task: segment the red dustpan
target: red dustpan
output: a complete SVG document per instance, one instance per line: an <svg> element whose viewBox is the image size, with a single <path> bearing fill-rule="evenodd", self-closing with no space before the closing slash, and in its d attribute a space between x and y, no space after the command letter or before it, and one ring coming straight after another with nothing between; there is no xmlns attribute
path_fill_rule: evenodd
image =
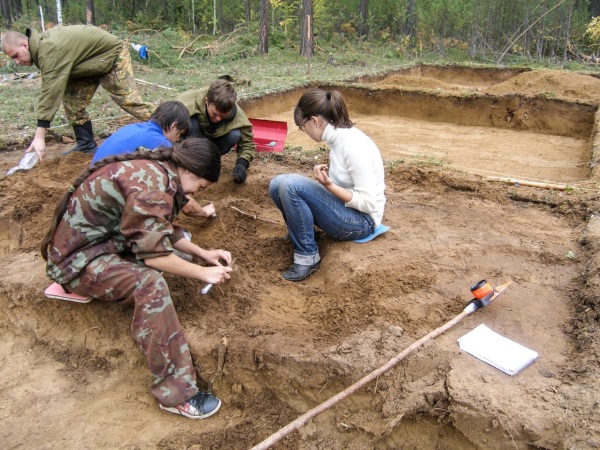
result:
<svg viewBox="0 0 600 450"><path fill-rule="evenodd" d="M253 129L254 142L256 143L256 150L260 152L283 152L285 139L287 135L287 122L262 119L249 118L249 121L252 123Z"/></svg>

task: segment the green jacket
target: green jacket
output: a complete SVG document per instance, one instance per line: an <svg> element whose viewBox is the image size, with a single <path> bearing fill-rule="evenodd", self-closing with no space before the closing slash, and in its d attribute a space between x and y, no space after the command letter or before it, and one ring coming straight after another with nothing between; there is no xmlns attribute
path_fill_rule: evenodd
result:
<svg viewBox="0 0 600 450"><path fill-rule="evenodd" d="M38 107L38 126L48 127L59 107L69 79L74 78L101 76L110 73L123 47L123 40L97 27L89 25L78 25L66 26L60 25L49 29L40 34L34 30L28 29L26 33L29 39L29 49L34 63L40 70L42 78L41 92Z"/></svg>
<svg viewBox="0 0 600 450"><path fill-rule="evenodd" d="M206 96L206 92L197 90L183 92L175 98L184 104L192 117L196 114L203 132L208 138L217 138L226 134L235 129L240 129L242 137L237 147L237 158L242 158L250 162L255 158L256 146L253 140L252 126L245 113L238 105L236 114L233 120L226 122L212 130L207 115L204 100Z"/></svg>

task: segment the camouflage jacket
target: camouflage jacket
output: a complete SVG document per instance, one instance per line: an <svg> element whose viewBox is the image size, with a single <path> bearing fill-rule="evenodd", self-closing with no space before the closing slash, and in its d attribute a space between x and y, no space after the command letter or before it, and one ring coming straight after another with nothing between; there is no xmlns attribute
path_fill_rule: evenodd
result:
<svg viewBox="0 0 600 450"><path fill-rule="evenodd" d="M47 263L47 276L62 285L78 277L83 268L96 257L105 254L118 254L139 260L167 255L173 251L173 244L183 237L183 229L171 223L179 212L184 200L175 165L171 162L158 162L146 160L135 160L107 164L89 175L71 196L67 209L60 221L50 248Z"/></svg>
<svg viewBox="0 0 600 450"><path fill-rule="evenodd" d="M42 78L41 91L38 106L38 124L48 126L53 119L59 107L69 79L74 78L101 76L110 73L123 47L123 40L97 27L89 25L75 25L65 26L61 25L49 29L40 34L31 29L27 29L29 47L33 62L40 70Z"/></svg>
<svg viewBox="0 0 600 450"><path fill-rule="evenodd" d="M225 135L235 129L240 129L242 136L237 148L237 157L245 159L250 163L254 158L256 149L256 145L253 140L252 125L244 112L237 104L235 117L230 121L224 122L220 124L211 125L208 118L204 101L207 93L203 91L196 90L183 92L175 98L184 104L193 118L194 114L198 119L203 133L210 138L217 138Z"/></svg>

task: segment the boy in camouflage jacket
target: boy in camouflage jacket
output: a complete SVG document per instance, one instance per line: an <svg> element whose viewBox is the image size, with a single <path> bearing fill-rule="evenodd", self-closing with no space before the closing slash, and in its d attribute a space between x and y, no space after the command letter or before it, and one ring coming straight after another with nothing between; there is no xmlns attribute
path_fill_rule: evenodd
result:
<svg viewBox="0 0 600 450"><path fill-rule="evenodd" d="M188 91L179 95L176 100L181 101L187 108L191 117L191 128L189 136L208 138L216 144L221 155L228 153L232 148L236 148L237 157L233 172L233 179L235 183L245 183L247 176L247 170L255 155L256 146L253 140L252 125L243 110L236 104L237 94L232 84L226 79L220 78L211 83L207 91Z"/></svg>

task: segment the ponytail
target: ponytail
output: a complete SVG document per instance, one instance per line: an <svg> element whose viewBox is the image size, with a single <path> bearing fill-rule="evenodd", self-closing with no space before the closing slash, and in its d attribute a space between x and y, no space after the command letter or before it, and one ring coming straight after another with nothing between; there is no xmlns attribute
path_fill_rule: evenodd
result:
<svg viewBox="0 0 600 450"><path fill-rule="evenodd" d="M347 107L341 94L337 91L326 91L319 89L314 89L302 95L294 111L294 120L297 126L300 126L313 116L322 116L336 128L351 128L354 124L349 118Z"/></svg>

